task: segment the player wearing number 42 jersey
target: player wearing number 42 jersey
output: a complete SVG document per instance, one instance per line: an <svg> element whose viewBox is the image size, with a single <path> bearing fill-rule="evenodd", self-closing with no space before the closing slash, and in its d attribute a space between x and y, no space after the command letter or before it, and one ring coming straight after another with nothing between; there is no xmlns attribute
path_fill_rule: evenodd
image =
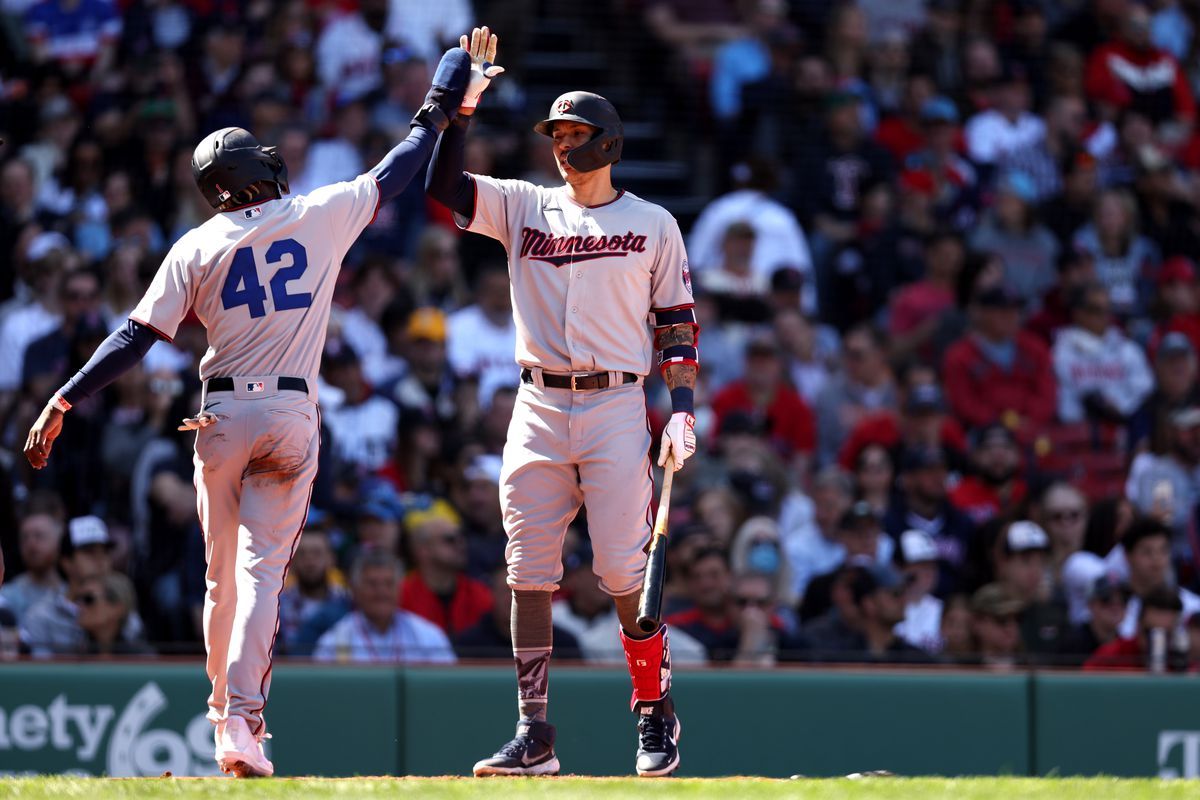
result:
<svg viewBox="0 0 1200 800"><path fill-rule="evenodd" d="M550 190L521 181L497 179L463 172L465 134L480 94L501 69L495 65L496 38L485 28L462 40L472 57L472 80L458 117L442 135L426 182L430 195L454 211L460 227L500 240L507 248L517 339L516 358L522 379L503 455L501 497L507 537L508 582L513 591L512 638L518 681L517 737L473 767L475 776L558 773L554 727L547 722L548 670L551 647L551 597L562 576L562 547L567 526L584 504L599 585L614 598L633 688L632 707L638 718L637 774L645 776L669 775L679 766L679 722L670 693L671 671L666 628L645 635L635 624L651 528L650 442L643 386L655 353L672 396L673 414L659 449L660 466L671 457L677 470L694 450L693 390L698 362L697 331L685 252L677 223L664 209L612 187L612 165L620 159L623 127L615 109L606 99L584 91L563 94L535 130L549 137L564 185Z"/></svg>
<svg viewBox="0 0 1200 800"><path fill-rule="evenodd" d="M179 428L196 430L194 479L207 563L203 625L211 690L208 717L214 725L215 757L222 769L242 777L274 774L261 743L267 732L263 714L270 686L272 649L278 630L279 595L304 522L317 465L319 430L316 383L336 277L343 257L382 204L396 197L427 164L438 134L458 114L472 64L465 50L454 48L442 58L425 103L414 118L411 133L373 168L353 181L322 187L305 196L288 197L287 168L273 148L264 148L245 130L230 127L210 134L196 148L191 165L199 188L218 213L182 237L171 249L130 319L101 345L86 365L54 395L29 433L24 453L34 468L43 468L71 405L95 393L137 363L158 337L169 341L190 308L207 328L209 348L198 369L204 385L200 412Z"/></svg>

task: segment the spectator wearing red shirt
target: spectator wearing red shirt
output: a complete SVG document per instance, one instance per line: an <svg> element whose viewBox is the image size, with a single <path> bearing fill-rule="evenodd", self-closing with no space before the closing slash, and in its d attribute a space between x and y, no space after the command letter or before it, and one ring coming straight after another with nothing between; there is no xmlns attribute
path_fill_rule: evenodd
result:
<svg viewBox="0 0 1200 800"><path fill-rule="evenodd" d="M1088 98L1106 108L1112 117L1119 111L1130 109L1146 115L1156 124L1167 122L1191 123L1195 115L1195 103L1185 72L1173 56L1152 44L1150 33L1150 12L1142 5L1132 3L1126 14L1120 39L1102 45L1092 52L1086 68L1085 88Z"/></svg>
<svg viewBox="0 0 1200 800"><path fill-rule="evenodd" d="M717 435L721 426L732 412L743 412L759 422L773 449L783 458L791 461L799 471L807 465L807 456L813 452L816 442L814 414L795 389L786 383L784 376L784 365L774 340L766 338L755 338L746 347L746 373L743 379L730 383L713 398L712 408L717 420Z"/></svg>
<svg viewBox="0 0 1200 800"><path fill-rule="evenodd" d="M1026 496L1027 487L1019 472L1021 456L1016 439L1011 430L998 422L978 430L972 437L974 446L970 455L971 473L962 479L949 495L952 504L967 515L978 526L998 515L1013 513Z"/></svg>
<svg viewBox="0 0 1200 800"><path fill-rule="evenodd" d="M453 637L474 626L492 609L493 601L491 590L487 585L464 574L468 556L467 544L457 519L435 509L429 512L412 512L405 518L409 530L408 547L414 568L406 577L400 589L399 605L401 609L412 612L436 624Z"/></svg>
<svg viewBox="0 0 1200 800"><path fill-rule="evenodd" d="M1135 636L1117 639L1099 647L1083 666L1084 671L1143 671L1149 669L1150 631L1160 629L1168 642L1179 624L1183 605L1178 593L1164 587L1152 591L1144 597L1138 618L1138 628Z"/></svg>
<svg viewBox="0 0 1200 800"><path fill-rule="evenodd" d="M925 278L901 288L892 295L888 328L891 352L896 356L919 352L924 358L929 356L932 339L942 324L942 315L956 305L956 286L965 261L965 250L961 238L955 232L943 230L930 235L924 244Z"/></svg>
<svg viewBox="0 0 1200 800"><path fill-rule="evenodd" d="M1003 286L992 286L977 293L972 308L972 330L947 350L944 362L945 385L951 410L957 418L969 427L981 427L1001 420L1017 433L1020 438L1033 434L1052 419L1056 408L1056 387L1049 353L1045 345L1034 335L1020 330L1022 299Z"/></svg>
<svg viewBox="0 0 1200 800"><path fill-rule="evenodd" d="M1089 251L1075 248L1065 248L1057 258L1058 281L1042 298L1041 308L1026 321L1025 329L1039 337L1047 346L1051 346L1059 330L1071 324L1071 315L1066 300L1075 290L1096 280L1094 257Z"/></svg>
<svg viewBox="0 0 1200 800"><path fill-rule="evenodd" d="M1159 300L1166 313L1166 319L1155 331L1149 343L1148 350L1153 358L1163 337L1170 332L1178 332L1187 336L1194 350L1200 351L1200 296L1197 292L1197 276L1194 264L1190 258L1177 256L1166 260L1160 268L1157 278Z"/></svg>
<svg viewBox="0 0 1200 800"><path fill-rule="evenodd" d="M902 384L899 413L889 410L866 417L855 427L839 452L838 462L846 470L854 470L859 454L870 445L880 445L891 452L893 463L899 463L902 450L920 446L943 448L949 455L951 462L957 464L966 448L966 439L961 426L955 419L946 415L941 391L936 384L936 374L933 369L923 364L913 363L902 369L899 376Z"/></svg>

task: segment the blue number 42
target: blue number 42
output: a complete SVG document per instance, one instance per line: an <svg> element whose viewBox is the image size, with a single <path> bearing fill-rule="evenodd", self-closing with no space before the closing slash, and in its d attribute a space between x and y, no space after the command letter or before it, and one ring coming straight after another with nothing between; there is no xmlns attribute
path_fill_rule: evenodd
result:
<svg viewBox="0 0 1200 800"><path fill-rule="evenodd" d="M253 253L248 246L235 251L221 294L224 310L247 305L251 318L259 318L265 316L266 291L259 281ZM275 310L288 310L310 307L312 302L312 296L309 292L288 294L287 283L300 277L308 267L307 253L304 247L294 239L288 238L271 243L266 253L267 264L279 264L285 256L291 256L291 264L276 271L270 281L271 294Z"/></svg>

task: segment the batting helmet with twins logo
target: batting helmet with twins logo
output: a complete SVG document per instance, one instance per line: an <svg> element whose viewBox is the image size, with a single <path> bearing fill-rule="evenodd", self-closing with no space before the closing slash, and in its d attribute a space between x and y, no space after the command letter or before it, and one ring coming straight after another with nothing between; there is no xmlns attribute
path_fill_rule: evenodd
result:
<svg viewBox="0 0 1200 800"><path fill-rule="evenodd" d="M603 96L583 91L573 91L561 95L552 105L548 118L536 124L533 129L542 135L551 136L554 123L561 120L583 123L594 127L598 130L586 144L567 153L567 161L571 167L582 172L592 171L620 161L623 138L623 125L615 107Z"/></svg>

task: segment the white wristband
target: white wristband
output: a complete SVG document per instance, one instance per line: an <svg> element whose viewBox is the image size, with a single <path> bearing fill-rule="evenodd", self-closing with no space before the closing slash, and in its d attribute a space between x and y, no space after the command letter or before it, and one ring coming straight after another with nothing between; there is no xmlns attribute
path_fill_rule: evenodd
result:
<svg viewBox="0 0 1200 800"><path fill-rule="evenodd" d="M55 408L64 413L68 412L73 407L58 394L56 393L52 399L51 403Z"/></svg>

